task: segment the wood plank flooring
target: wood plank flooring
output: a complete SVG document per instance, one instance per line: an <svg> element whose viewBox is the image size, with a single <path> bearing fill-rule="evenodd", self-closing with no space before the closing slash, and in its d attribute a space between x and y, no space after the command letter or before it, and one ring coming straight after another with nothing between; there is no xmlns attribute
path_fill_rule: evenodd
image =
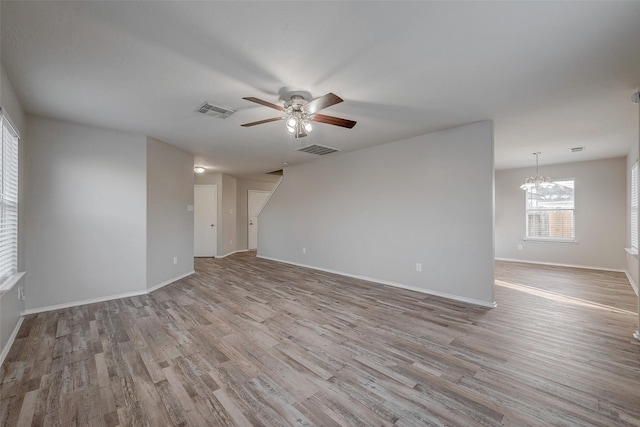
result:
<svg viewBox="0 0 640 427"><path fill-rule="evenodd" d="M496 309L481 308L431 296L255 258L252 253L240 253L224 259L196 259L196 274L147 295L27 316L0 373L0 425L13 426L287 426L292 425L353 426L640 426L640 343L631 337L636 327L636 296L622 273L496 262Z"/></svg>

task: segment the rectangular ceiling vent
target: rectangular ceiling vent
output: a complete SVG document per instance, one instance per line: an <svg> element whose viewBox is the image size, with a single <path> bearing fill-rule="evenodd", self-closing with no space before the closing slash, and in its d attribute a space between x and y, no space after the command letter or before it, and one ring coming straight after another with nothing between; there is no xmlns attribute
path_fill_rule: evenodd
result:
<svg viewBox="0 0 640 427"><path fill-rule="evenodd" d="M235 112L236 110L217 104L209 102L204 102L196 111L203 114L214 117L218 118L225 119Z"/></svg>
<svg viewBox="0 0 640 427"><path fill-rule="evenodd" d="M584 146L580 147L569 148L572 153L584 151L587 148Z"/></svg>
<svg viewBox="0 0 640 427"><path fill-rule="evenodd" d="M298 149L295 151L300 151L313 154L320 155L325 155L340 151L340 150L328 147L315 144L307 146Z"/></svg>

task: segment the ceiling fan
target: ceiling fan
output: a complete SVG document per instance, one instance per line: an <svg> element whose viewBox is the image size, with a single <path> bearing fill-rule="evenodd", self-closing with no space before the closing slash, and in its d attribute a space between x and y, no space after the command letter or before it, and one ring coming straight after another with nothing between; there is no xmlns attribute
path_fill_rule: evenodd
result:
<svg viewBox="0 0 640 427"><path fill-rule="evenodd" d="M345 119L321 114L317 114L318 111L344 101L334 93L329 93L321 97L309 101L302 95L294 93L284 102L284 106L280 106L254 97L244 97L243 99L263 105L284 112L284 116L267 119L240 125L247 128L248 127L281 120L285 120L287 131L297 139L306 136L313 128L312 122L316 122L339 126L351 129L356 125L355 121Z"/></svg>

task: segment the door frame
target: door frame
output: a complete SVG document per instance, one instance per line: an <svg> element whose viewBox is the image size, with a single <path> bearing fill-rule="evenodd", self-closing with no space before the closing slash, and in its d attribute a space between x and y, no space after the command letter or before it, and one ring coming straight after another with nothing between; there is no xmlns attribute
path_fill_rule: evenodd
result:
<svg viewBox="0 0 640 427"><path fill-rule="evenodd" d="M195 213L197 208L195 202L195 194L196 188L211 188L213 191L214 206L213 213L213 218L215 230L214 237L213 252L212 257L217 257L218 241L218 204L219 201L218 198L217 184L194 184L194 234L195 232ZM195 235L194 238L194 257L208 257L207 255L201 256L195 255Z"/></svg>

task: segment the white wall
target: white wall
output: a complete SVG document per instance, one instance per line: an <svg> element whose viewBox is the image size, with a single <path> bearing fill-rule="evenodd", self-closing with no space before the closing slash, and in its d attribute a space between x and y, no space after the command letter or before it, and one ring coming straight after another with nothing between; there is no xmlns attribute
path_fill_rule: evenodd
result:
<svg viewBox="0 0 640 427"><path fill-rule="evenodd" d="M335 154L307 163L285 168L285 177L260 215L259 242L259 256L376 280L485 305L493 304L494 260L493 229L493 123L485 121L352 152ZM416 272L416 263L422 263L422 272Z"/></svg>
<svg viewBox="0 0 640 427"><path fill-rule="evenodd" d="M277 180L273 182L267 182L248 180L243 180L239 179L237 182L237 188L236 213L237 211L236 219L237 223L236 240L237 238L236 250L244 250L248 249L248 194L249 190L272 191L277 184Z"/></svg>
<svg viewBox="0 0 640 427"><path fill-rule="evenodd" d="M626 162L625 157L592 161L540 166L540 173L549 176L553 179L575 178L575 199L576 243L563 243L523 241L525 234L525 193L519 187L525 178L535 174L535 168L527 168L496 171L496 258L619 270L624 270L626 266L625 251L627 229ZM519 244L523 244L523 250L517 250Z"/></svg>
<svg viewBox="0 0 640 427"><path fill-rule="evenodd" d="M237 238L236 231L237 219L236 221L237 179L231 176L222 174L222 189L221 209L222 215L218 217L218 223L222 226L218 231L219 235L218 238L219 244L217 253L221 257L231 254L236 251Z"/></svg>
<svg viewBox="0 0 640 427"><path fill-rule="evenodd" d="M26 190L26 248L27 294L26 307L27 311L108 298L113 296L145 292L146 285L146 137L37 117L27 116L27 173L29 177Z"/></svg>
<svg viewBox="0 0 640 427"><path fill-rule="evenodd" d="M187 205L193 205L194 192L193 155L189 154L161 141L147 137L147 288L150 289L193 273L194 269L193 256L194 245L193 236L193 212L187 210ZM177 264L174 264L174 257L177 257Z"/></svg>

